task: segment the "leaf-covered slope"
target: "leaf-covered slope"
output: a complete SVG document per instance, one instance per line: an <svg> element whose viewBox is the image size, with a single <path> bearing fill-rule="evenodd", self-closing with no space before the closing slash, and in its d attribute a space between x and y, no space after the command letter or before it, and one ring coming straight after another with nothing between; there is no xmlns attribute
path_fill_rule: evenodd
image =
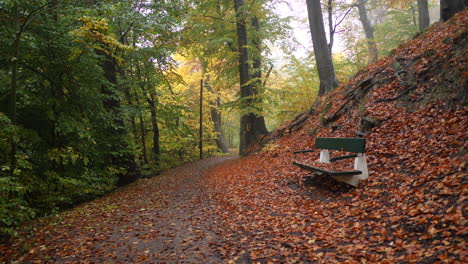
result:
<svg viewBox="0 0 468 264"><path fill-rule="evenodd" d="M311 111L300 116L273 133L261 152L216 169L210 176L209 184L214 190L211 195L217 200L216 207L226 241L222 250L225 257L240 262L250 260L268 260L286 263L317 261L324 263L359 263L363 262L382 263L402 263L467 262L466 241L468 230L466 226L467 170L466 166L468 119L466 70L467 60L466 56L468 15L466 10L445 23L436 23L420 36L402 45L391 55L382 59L359 73L347 84L343 85L317 103ZM368 161L370 177L355 189L347 189L324 176L305 181L310 173L292 165L293 159L311 163L319 157L317 152L293 156L292 151L313 148L315 137L354 137L358 131L366 132ZM376 126L370 130L369 122Z"/></svg>

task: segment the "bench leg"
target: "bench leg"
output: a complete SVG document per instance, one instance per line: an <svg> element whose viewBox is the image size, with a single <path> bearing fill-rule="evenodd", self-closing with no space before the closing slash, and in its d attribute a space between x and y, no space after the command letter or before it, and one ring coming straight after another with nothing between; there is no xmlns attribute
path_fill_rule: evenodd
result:
<svg viewBox="0 0 468 264"><path fill-rule="evenodd" d="M347 176L333 177L338 181L344 182L346 183L356 187L359 183L360 180L363 180L368 178L368 171L366 157L364 153L358 153L354 163L354 169L357 170L362 171L362 174Z"/></svg>
<svg viewBox="0 0 468 264"><path fill-rule="evenodd" d="M324 163L330 163L330 160L329 153L328 149L322 149L320 153L320 158L319 162Z"/></svg>
<svg viewBox="0 0 468 264"><path fill-rule="evenodd" d="M331 176L337 181L346 183L355 187L359 184L360 179L360 175L352 175L348 176Z"/></svg>
<svg viewBox="0 0 468 264"><path fill-rule="evenodd" d="M355 158L354 169L357 170L362 171L362 174L358 175L359 179L367 179L368 177L368 169L367 164L366 157L364 153L360 153L359 152L358 157Z"/></svg>

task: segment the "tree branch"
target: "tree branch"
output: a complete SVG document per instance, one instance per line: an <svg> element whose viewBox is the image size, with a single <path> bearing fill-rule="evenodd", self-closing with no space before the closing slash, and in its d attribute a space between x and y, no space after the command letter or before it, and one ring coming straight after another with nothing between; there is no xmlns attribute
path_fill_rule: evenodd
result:
<svg viewBox="0 0 468 264"><path fill-rule="evenodd" d="M33 17L37 11L39 13L43 12L57 8L57 6L61 4L65 0L59 2L58 1L56 5L49 8L43 9L45 7L49 5L55 1L49 1L43 5L42 5L35 9L30 12L26 17L24 23L20 26L20 30L19 32L20 34L24 31L25 27L35 18Z"/></svg>
<svg viewBox="0 0 468 264"><path fill-rule="evenodd" d="M355 7L359 1L360 0L358 0L351 5L340 20L340 21L335 24L333 30L333 32L336 32L336 28L342 23L348 14L349 14L353 7ZM367 0L362 2L365 2L363 3L367 2Z"/></svg>
<svg viewBox="0 0 468 264"><path fill-rule="evenodd" d="M264 79L262 86L265 86L268 78L269 78L269 76L273 68L273 64L271 64L269 69Z"/></svg>
<svg viewBox="0 0 468 264"><path fill-rule="evenodd" d="M224 18L218 17L207 15L203 15L200 17L210 18L220 20L224 20Z"/></svg>

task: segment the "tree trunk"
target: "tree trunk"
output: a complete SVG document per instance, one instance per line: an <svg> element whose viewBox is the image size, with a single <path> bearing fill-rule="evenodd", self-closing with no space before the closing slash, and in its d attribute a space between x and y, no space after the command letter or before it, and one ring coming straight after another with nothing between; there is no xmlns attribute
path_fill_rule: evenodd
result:
<svg viewBox="0 0 468 264"><path fill-rule="evenodd" d="M239 70L240 82L241 98L242 102L241 109L251 109L255 107L255 102L252 97L255 95L254 90L250 81L247 44L248 44L244 9L244 0L234 0L234 5L236 13L236 24L238 41L239 61ZM252 110L248 110L247 113L243 113L241 117L240 128L240 136L239 155L245 155L252 151L254 146L258 141L258 134L257 129L260 129L262 118L258 118L256 114Z"/></svg>
<svg viewBox="0 0 468 264"><path fill-rule="evenodd" d="M428 6L428 0L417 0L418 11L419 31L422 32L430 25L430 20Z"/></svg>
<svg viewBox="0 0 468 264"><path fill-rule="evenodd" d="M199 149L199 159L202 160L203 158L203 79L201 79L200 82L200 87L199 106Z"/></svg>
<svg viewBox="0 0 468 264"><path fill-rule="evenodd" d="M129 151L130 146L126 139L127 134L127 130L122 114L121 103L116 95L114 90L117 85L117 74L119 70L115 58L103 51L97 50L96 53L104 58L101 64L106 80L110 83L111 86L105 85L103 87L103 93L107 95L107 97L104 101L105 107L114 115L112 130L114 131L109 131L109 136L116 140L115 141L113 147L118 152L122 152L118 155L111 154L111 164L124 167L126 172L123 174L119 174L118 185L124 185L134 181L140 177L141 173L140 169L137 165L134 154ZM122 69L121 73L122 77L125 77L125 73Z"/></svg>
<svg viewBox="0 0 468 264"><path fill-rule="evenodd" d="M262 104L262 96L264 88L262 84L262 63L261 56L262 46L261 48L262 43L260 35L260 27L258 19L255 15L251 20L252 25L254 29L254 35L252 39L252 44L254 52L252 70L252 79L253 77L252 88L253 90L255 107L259 114L255 116L255 132L257 136L267 134L268 132L266 128L264 117L260 113L262 113L263 109L261 106Z"/></svg>
<svg viewBox="0 0 468 264"><path fill-rule="evenodd" d="M332 0L328 0L327 10L328 12L328 17L329 35L329 42L328 46L330 54L331 57L334 41L334 35L333 16L333 8L332 6L333 2Z"/></svg>
<svg viewBox="0 0 468 264"><path fill-rule="evenodd" d="M133 99L130 89L130 87L124 87L125 91L124 92L127 100L127 104L131 107L135 106L134 105L132 101L134 99L136 100L138 109L142 109L137 94ZM131 125L134 136L135 143L139 141L138 134L138 129L136 123L136 118L133 114L129 117L129 121ZM148 162L146 155L145 133L146 132L142 129L141 128L142 143L143 151L142 156L139 157L139 160L143 162L143 164L147 164ZM120 68L119 69L119 73L124 80L126 80L126 77L124 69ZM143 126L143 121L141 113L140 112L139 118L140 122L140 126Z"/></svg>
<svg viewBox="0 0 468 264"><path fill-rule="evenodd" d="M414 7L412 3L410 3L410 8L412 16L413 23L415 27L419 26L417 24L416 12Z"/></svg>
<svg viewBox="0 0 468 264"><path fill-rule="evenodd" d="M160 146L159 139L160 135L159 128L157 122L157 118L156 105L154 96L150 93L149 92L147 99L148 104L149 104L151 116L151 121L153 132L153 153L156 165L159 166L160 164Z"/></svg>
<svg viewBox="0 0 468 264"><path fill-rule="evenodd" d="M456 13L464 9L465 6L468 6L468 0L440 0L440 13L441 21L446 21L450 18Z"/></svg>
<svg viewBox="0 0 468 264"><path fill-rule="evenodd" d="M9 106L9 112L11 121L14 127L16 126L17 118L16 120L17 110L16 106L17 94L17 80L19 52L20 46L21 33L19 22L19 16L18 5L19 4L15 3L14 8L14 20L15 34L14 51L12 60L11 73L11 80ZM10 168L12 176L16 167L16 150L17 148L15 136L13 134L10 136L11 146L11 151Z"/></svg>
<svg viewBox="0 0 468 264"><path fill-rule="evenodd" d="M216 99L210 102L210 112L212 120L214 124L215 132L216 133L215 142L218 148L219 149L224 153L228 153L228 149L222 129L221 114L219 111L220 103L220 99L218 93L214 91L210 84L209 86L208 80L205 86L206 88L207 86L208 91L213 94L215 95Z"/></svg>
<svg viewBox="0 0 468 264"><path fill-rule="evenodd" d="M142 149L142 153L144 164L148 164L147 150L146 143L146 130L144 120L142 114L140 114L139 117L140 124L141 138Z"/></svg>
<svg viewBox="0 0 468 264"><path fill-rule="evenodd" d="M320 86L318 95L321 96L327 93L339 85L336 77L334 68L328 46L324 28L323 19L320 2L320 0L306 0L308 12L308 16L314 50L315 57L317 65L320 82Z"/></svg>
<svg viewBox="0 0 468 264"><path fill-rule="evenodd" d="M112 131L109 131L109 136L113 136L119 142L115 142L115 148L120 151L124 148L129 148L128 144L125 140L126 134L125 124L121 115L121 106L119 101L115 95L115 93L111 87L104 86L103 91L104 94L108 95L104 102L104 104L109 111L114 114L113 126ZM124 167L126 170L125 174L119 174L119 185L127 184L135 180L140 177L140 171L132 154L126 151L120 155L111 155L111 164ZM115 85L117 84L117 80L116 76L117 70L115 59L101 51L97 51L97 53L104 56L104 60L101 65L103 69L105 77L110 84Z"/></svg>
<svg viewBox="0 0 468 264"><path fill-rule="evenodd" d="M366 5L366 1L360 1L358 5L357 5L359 13L359 18L361 22L365 32L367 43L369 54L369 64L376 62L378 59L378 51L376 42L374 40L374 29L371 24L370 20L368 19Z"/></svg>
<svg viewBox="0 0 468 264"><path fill-rule="evenodd" d="M139 96L138 93L135 93L135 100L139 109L140 109L139 113L139 117L141 138L142 152L142 156L144 164L148 164L149 162L147 153L146 138L146 127L144 119L142 114L141 111L143 109L138 96ZM139 83L142 90L143 93L145 84L141 81L141 71L138 63L138 60L135 64L136 72L138 80ZM133 49L134 48L136 48L136 40L135 35L132 41L132 42ZM133 68L132 67L130 71L132 78L133 76Z"/></svg>
<svg viewBox="0 0 468 264"><path fill-rule="evenodd" d="M141 138L142 150L143 153L142 153L144 164L148 164L147 150L146 145L146 127L144 121L143 116L140 111L139 117L140 125ZM136 95L135 98L136 102L139 109L142 109L142 107L138 98L138 95Z"/></svg>

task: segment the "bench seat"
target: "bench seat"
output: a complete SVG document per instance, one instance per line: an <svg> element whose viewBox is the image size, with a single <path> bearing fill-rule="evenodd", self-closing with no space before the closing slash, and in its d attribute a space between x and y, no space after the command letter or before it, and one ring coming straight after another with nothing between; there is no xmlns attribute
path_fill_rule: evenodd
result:
<svg viewBox="0 0 468 264"><path fill-rule="evenodd" d="M329 163L340 160L354 158L354 170L350 171L331 171L294 161L293 164L300 167L300 168L326 175L332 176L335 179L349 184L355 186L359 183L359 181L368 178L368 172L365 154L365 146L366 140L363 138L316 138L315 145L315 149L321 149L319 163ZM341 156L330 158L329 150L336 150L350 152L356 154ZM301 150L293 152L293 154L312 152L315 150Z"/></svg>
<svg viewBox="0 0 468 264"><path fill-rule="evenodd" d="M296 162L293 162L293 164L298 166L302 168L307 170L319 172L326 175L333 176L342 176L357 175L362 174L362 171L357 170L351 171L330 171L326 170L300 163Z"/></svg>

